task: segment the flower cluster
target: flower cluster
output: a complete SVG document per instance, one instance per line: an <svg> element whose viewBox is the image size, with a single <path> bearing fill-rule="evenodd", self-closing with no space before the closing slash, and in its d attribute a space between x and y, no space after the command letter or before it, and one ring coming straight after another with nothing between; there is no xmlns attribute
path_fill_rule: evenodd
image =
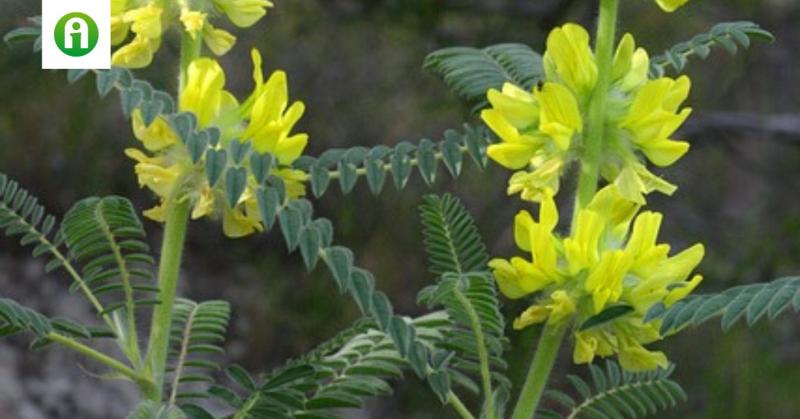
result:
<svg viewBox="0 0 800 419"><path fill-rule="evenodd" d="M508 194L521 193L522 199L537 202L558 192L561 175L570 164L580 159L585 148L583 135L590 100L598 80L598 67L589 43L589 36L585 29L575 24L568 24L553 30L548 37L544 61L545 79L530 92L507 82L500 91L492 89L487 95L491 108L483 111L480 117L500 138L502 142L489 146L489 157L508 169L517 170L509 182ZM688 151L689 143L670 138L692 112L689 108L679 109L688 96L691 84L688 77L648 79L649 57L644 49L636 47L633 37L627 33L619 44L614 57L605 115L600 171L603 178L616 185L625 198L644 204L644 195L653 191L671 194L676 188L649 171L643 162L643 157L659 167L670 166Z"/></svg>
<svg viewBox="0 0 800 419"><path fill-rule="evenodd" d="M265 82L261 68L263 60L257 50L252 50L255 86L251 95L241 105L231 93L225 90L225 74L217 61L207 58L197 59L188 66L186 85L179 99L180 110L195 113L199 128L214 126L221 130L221 139L216 148L223 149L234 141L250 141L255 152L270 153L277 158L280 167L272 172L284 180L289 198L301 197L305 192L304 182L308 176L303 172L288 167L303 153L308 141L307 134L292 134L292 130L305 111L303 102L289 103L286 73L277 71ZM132 116L134 134L146 150L128 149L125 153L137 162L135 169L141 186L149 188L161 198L161 204L145 213L147 217L157 221L164 221L166 207L173 200L190 200L193 206L192 219L208 216L222 217L224 234L230 237L241 237L264 229L254 194L256 183L251 175L248 184L237 205L231 208L226 201L221 187L211 187L204 173L204 161L194 165L187 149L166 119L159 117L150 125L146 125L140 110L135 110Z"/></svg>
<svg viewBox="0 0 800 419"><path fill-rule="evenodd" d="M236 26L244 28L252 26L263 17L273 4L267 0L111 0L112 45L123 45L113 53L112 62L115 66L131 68L140 68L148 66L161 45L163 33L172 25L178 26L196 40L201 37L205 45L216 55L223 55L231 49L236 40L235 36L224 30L216 27L209 21L210 17L225 16Z"/></svg>
<svg viewBox="0 0 800 419"><path fill-rule="evenodd" d="M578 212L572 234L562 239L554 232L559 216L553 198L548 195L542 198L538 222L525 210L516 215L514 234L517 247L530 254L530 258L494 259L490 264L501 291L507 297L517 299L536 294L536 301L515 320L514 327L518 329L542 322L562 323L574 320L574 363L591 363L596 356L619 355L620 364L627 370L637 371L666 367L667 359L663 353L648 350L643 346L660 339L660 321L643 322L648 309L659 303L669 306L688 295L702 280L701 275L689 276L704 256L704 247L698 244L670 257L670 245L656 243L663 215L655 212L639 212L640 205L625 198L616 186L609 185L597 193L589 205ZM609 309L622 314L608 321L589 328L580 327L588 320Z"/></svg>
<svg viewBox="0 0 800 419"><path fill-rule="evenodd" d="M662 167L670 166L688 152L689 143L671 138L692 112L680 106L687 99L691 85L689 77L649 79L650 60L646 50L637 47L630 33L621 38L602 83L599 66L585 29L569 23L550 32L543 60L544 78L531 92L509 83L486 93L491 107L482 112L481 118L502 141L487 148L489 158L514 171L507 192L540 204L539 220L524 210L515 217L514 241L530 258L493 259L489 265L502 293L510 299L533 298L533 304L518 316L513 325L517 329L544 322L557 327L572 327L574 363L590 363L597 357L618 356L621 367L635 372L668 366L665 354L648 349L644 346L661 339L661 320L645 321L647 312L658 304L668 307L690 294L703 279L700 275L690 276L705 255L700 243L670 257L670 245L656 243L663 215L648 211L640 213L647 194L656 191L671 195L676 187L648 171L647 162ZM569 236L563 238L556 233L559 217L554 198L559 190L561 176L570 165L585 159L590 139L584 136L589 129L602 130L598 163L599 175L610 184L594 194L593 200L575 211ZM664 10L673 11L687 0L657 0ZM597 94L605 95L601 114L589 112ZM595 125L585 126L590 117Z"/></svg>

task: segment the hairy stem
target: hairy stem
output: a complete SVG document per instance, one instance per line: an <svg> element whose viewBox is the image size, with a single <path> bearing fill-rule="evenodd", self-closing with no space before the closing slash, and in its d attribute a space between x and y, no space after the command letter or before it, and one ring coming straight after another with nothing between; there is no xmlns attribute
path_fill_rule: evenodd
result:
<svg viewBox="0 0 800 419"><path fill-rule="evenodd" d="M618 5L619 0L601 0L596 40L595 54L598 71L598 78L589 103L588 120L585 135L584 151L581 157L581 168L577 194L576 214L578 209L583 208L590 202L597 189L599 177L599 164L603 146L605 126L605 115L608 93L611 81L611 73L616 32Z"/></svg>
<svg viewBox="0 0 800 419"><path fill-rule="evenodd" d="M460 416L463 419L476 419L471 413L466 407L457 395L451 391L448 394L448 402Z"/></svg>
<svg viewBox="0 0 800 419"><path fill-rule="evenodd" d="M485 417L488 419L495 419L496 413L494 402L494 395L492 390L490 366L483 331L479 317L473 306L460 290L456 289L454 294L458 301L463 306L469 317L472 330L475 332L477 347L480 363L480 367L485 404L484 405L486 410Z"/></svg>
<svg viewBox="0 0 800 419"><path fill-rule="evenodd" d="M179 88L181 93L186 86L188 75L188 70L190 63L201 56L202 42L202 33L198 33L193 37L185 32L182 38L180 62L180 71Z"/></svg>
<svg viewBox="0 0 800 419"><path fill-rule="evenodd" d="M160 402L162 398L166 375L166 366L169 349L172 320L172 314L178 283L186 233L191 210L191 203L187 200L182 200L180 194L181 181L172 193L167 202L167 211L158 277L158 282L160 294L160 303L154 311L151 326L145 369L154 376L157 392L152 400ZM202 34L191 35L185 32L182 37L179 75L180 74L178 95L179 99L186 86L189 64L200 56L202 47Z"/></svg>
<svg viewBox="0 0 800 419"><path fill-rule="evenodd" d="M135 382L146 397L150 397L154 393L155 387L154 383L146 377L140 374L121 362L109 356L83 344L71 338L55 333L50 333L46 336L48 340L73 350L94 360L112 369L123 376L128 378Z"/></svg>
<svg viewBox="0 0 800 419"><path fill-rule="evenodd" d="M158 282L160 293L160 302L155 311L152 321L147 363L147 368L153 373L158 390L158 397L156 401L160 401L161 394L163 389L168 351L173 308L175 299L188 221L191 207L188 201L179 202L173 198L168 207L158 278Z"/></svg>
<svg viewBox="0 0 800 419"><path fill-rule="evenodd" d="M566 332L568 323L558 325L554 325L546 324L543 329L535 355L513 413L512 419L531 419L535 413L551 372L554 363L557 357L561 343Z"/></svg>

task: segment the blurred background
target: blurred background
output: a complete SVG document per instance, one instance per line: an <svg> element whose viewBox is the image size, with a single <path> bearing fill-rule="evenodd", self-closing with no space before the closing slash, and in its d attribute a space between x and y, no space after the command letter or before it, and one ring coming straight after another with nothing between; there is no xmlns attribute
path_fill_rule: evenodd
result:
<svg viewBox="0 0 800 419"><path fill-rule="evenodd" d="M686 70L694 82L690 104L696 111L680 137L691 139L693 151L665 174L681 187L672 200L653 195L650 205L668 216L661 237L678 249L702 241L708 250L701 269L706 278L701 293L741 284L765 281L800 271L800 54L800 4L795 0L759 0L693 1L674 15L663 14L651 1L623 0L621 27L654 54L711 27L716 21L753 20L777 35L774 45L757 44L734 58L717 49L708 61L693 61ZM567 20L592 25L596 0L276 0L276 6L253 31L237 31L238 47L223 59L230 89L241 96L251 88L250 44L264 52L266 68L288 70L292 98L303 100L309 109L298 127L312 136L307 153L317 155L329 147L391 145L403 140L440 139L443 131L474 120L469 111L437 78L420 70L427 53L451 45L483 46L501 42L523 42L541 51L548 29ZM63 215L73 202L88 195L128 195L142 211L153 205L151 194L139 189L123 149L135 142L115 98L99 99L89 78L69 87L62 72L41 71L39 58L24 44L0 49L0 169L37 194L53 214ZM341 297L324 269L306 274L299 254L289 255L278 234L267 234L236 241L225 240L217 223L203 221L191 225L181 291L193 299L222 298L233 302L234 316L227 346L229 361L263 372L313 347L356 319L357 309L350 299ZM355 249L359 263L371 270L401 312L412 316L425 311L415 304L415 293L433 280L426 270L416 207L425 193L449 191L461 197L472 212L493 254L512 255L511 219L523 204L503 197L508 173L493 166L483 173L470 163L461 179L454 181L443 172L432 189L415 176L402 193L390 187L376 199L361 181L355 192L344 197L335 187L315 203L317 212L335 221L337 242ZM684 333L660 345L678 365L676 376L690 394L690 401L660 418L800 418L800 329L797 316L790 314L750 329L740 326L723 335L717 321ZM29 353L25 337L0 341L0 418L123 418L137 397L129 386L97 381L91 365L56 348ZM93 317L80 298L68 294L68 280L60 274L45 276L42 263L10 239L0 240L0 293L47 313L91 321ZM351 418L434 418L451 416L412 374L396 387L396 396L375 399L362 411L344 413ZM174 90L177 40L169 39L151 69L137 73L163 89ZM0 33L25 24L25 17L39 14L39 3L31 0L0 0ZM518 381L536 332L512 332L511 377ZM552 383L563 388L566 372L586 374L563 354ZM160 241L160 225L147 221L153 245ZM510 304L504 310L510 319L520 308Z"/></svg>

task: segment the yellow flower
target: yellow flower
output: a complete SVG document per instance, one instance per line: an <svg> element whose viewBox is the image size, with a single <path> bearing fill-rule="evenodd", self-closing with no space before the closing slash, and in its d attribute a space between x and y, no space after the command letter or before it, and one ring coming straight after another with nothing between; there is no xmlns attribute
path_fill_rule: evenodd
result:
<svg viewBox="0 0 800 419"><path fill-rule="evenodd" d="M507 82L501 90L491 89L486 94L491 107L482 111L481 118L501 141L488 147L487 156L504 167L516 171L509 180L508 194L520 193L523 200L539 202L548 194L557 194L561 175L584 153L584 124L597 79L597 65L589 44L589 34L577 24L568 24L552 31L548 37L544 61L545 79L530 92ZM691 83L687 77L648 80L649 57L645 49L637 48L632 35L626 34L621 39L613 58L610 89L605 110L606 130L600 157L600 173L604 179L617 185L624 196L639 203L644 203L646 194L656 191L671 195L676 188L649 171L643 162L644 158L661 168L672 164L688 152L688 143L670 138L691 113L690 109L679 109L682 102L687 98Z"/></svg>
<svg viewBox="0 0 800 419"><path fill-rule="evenodd" d="M267 8L273 7L273 3L267 0L213 0L215 7L225 14L236 26L244 28L252 26L267 13Z"/></svg>
<svg viewBox="0 0 800 419"><path fill-rule="evenodd" d="M214 203L215 205L215 191L210 186L206 185L197 191L197 195L195 198L195 204L192 212L191 217L194 220L213 215L215 210Z"/></svg>
<svg viewBox="0 0 800 419"><path fill-rule="evenodd" d="M521 211L515 218L514 236L516 245L522 250L530 252L531 258L536 265L533 272L544 285L551 282L557 282L561 280L557 268L557 255L555 249L556 238L553 232L558 222L558 213L552 197L544 200L540 208L539 219L537 223L528 211ZM539 287L527 293L535 291Z"/></svg>
<svg viewBox="0 0 800 419"><path fill-rule="evenodd" d="M570 272L574 274L598 263L600 256L598 248L601 236L605 227L604 220L600 215L593 211L588 210L579 212L575 222L574 232L572 236L564 240L564 250L565 256L569 262Z"/></svg>
<svg viewBox="0 0 800 419"><path fill-rule="evenodd" d="M630 34L625 34L622 38L615 54L612 67L612 82L618 85L620 91L627 92L640 86L648 80L649 62L649 55L644 49L640 48L636 49L634 37Z"/></svg>
<svg viewBox="0 0 800 419"><path fill-rule="evenodd" d="M513 299L518 299L526 296L533 292L543 289L550 281L540 272L535 271L532 264L519 257L515 257L510 260L496 259L490 261L489 266L492 270L501 291L507 297Z"/></svg>
<svg viewBox="0 0 800 419"><path fill-rule="evenodd" d="M179 165L170 163L165 157L148 157L139 150L130 148L125 150L126 155L139 163L134 167L139 180L140 186L149 188L159 196L164 197L170 196L173 191L174 186L181 172Z"/></svg>
<svg viewBox="0 0 800 419"><path fill-rule="evenodd" d="M110 2L110 6L111 14L114 15L120 15L124 13L127 7L128 0L111 0Z"/></svg>
<svg viewBox="0 0 800 419"><path fill-rule="evenodd" d="M230 33L224 30L216 28L209 23L206 23L203 29L203 40L206 46L217 56L221 56L227 53L234 45L236 41L236 37Z"/></svg>
<svg viewBox="0 0 800 419"><path fill-rule="evenodd" d="M274 5L268 0L220 0L206 1L172 0L168 1L156 0L111 0L111 40L113 46L120 46L111 57L114 66L130 68L143 68L151 64L154 56L160 47L163 34L174 27L190 35L195 41L202 34L203 44L216 55L225 55L233 46L237 38L230 33L213 25L209 20L215 17L226 16L238 27L250 27L265 15L268 8ZM132 31L135 36L127 43L125 43Z"/></svg>
<svg viewBox="0 0 800 419"><path fill-rule="evenodd" d="M124 22L121 16L111 16L111 42L112 46L116 46L123 42L128 36L129 32L130 25Z"/></svg>
<svg viewBox="0 0 800 419"><path fill-rule="evenodd" d="M137 34L147 38L157 38L161 37L162 31L161 19L163 12L163 8L153 3L146 6L128 11L123 14L123 21L131 25L131 30Z"/></svg>
<svg viewBox="0 0 800 419"><path fill-rule="evenodd" d="M561 323L569 319L576 310L575 302L564 290L557 290L550 295L549 303L542 305L533 305L527 309L518 317L514 321L513 326L515 330L520 330L534 324L538 324L547 321L555 323Z"/></svg>
<svg viewBox="0 0 800 419"><path fill-rule="evenodd" d="M154 55L160 46L160 38L148 38L138 35L131 42L117 50L112 56L112 63L114 66L130 68L142 68L148 66L152 61Z"/></svg>
<svg viewBox="0 0 800 419"><path fill-rule="evenodd" d="M520 330L534 324L538 324L547 321L555 323L561 323L567 320L572 316L576 309L575 301L564 290L557 290L550 295L549 303L541 305L533 305L527 309L518 317L514 321L513 326L515 330Z"/></svg>
<svg viewBox="0 0 800 419"><path fill-rule="evenodd" d="M612 247L620 247L625 240L631 223L640 208L639 204L626 199L616 187L606 187L597 192L590 203L586 208L587 212L598 214L604 221L605 229L602 235L602 239L607 246ZM578 218L581 218L580 213Z"/></svg>
<svg viewBox="0 0 800 419"><path fill-rule="evenodd" d="M300 170L286 168L282 168L276 171L276 175L283 179L284 183L285 183L287 196L292 199L304 196L306 192L305 187L305 182L307 182L309 178L308 174Z"/></svg>
<svg viewBox="0 0 800 419"><path fill-rule="evenodd" d="M590 272L584 284L585 290L592 295L594 313L598 314L605 308L608 303L615 303L619 301L623 291L623 282L632 264L631 255L619 250L613 251L605 251L602 255L599 262L594 266L590 267Z"/></svg>
<svg viewBox="0 0 800 419"><path fill-rule="evenodd" d="M573 362L577 364L587 364L593 362L598 346L598 341L596 337L592 336L591 332L577 332L574 334L575 342L575 347L573 353Z"/></svg>
<svg viewBox="0 0 800 419"><path fill-rule="evenodd" d="M592 51L589 45L590 38L588 32L579 25L570 23L560 27L556 28L549 34L546 45L547 50L543 57L545 73L548 80L562 83L578 94L585 94L590 92L595 86L597 79L597 65Z"/></svg>
<svg viewBox="0 0 800 419"><path fill-rule="evenodd" d="M619 357L620 365L625 369L633 371L646 371L653 370L657 368L667 368L669 364L666 355L660 351L650 351L645 348L637 341L630 339L623 339L619 346Z"/></svg>
<svg viewBox="0 0 800 419"><path fill-rule="evenodd" d="M530 254L529 258L493 259L490 266L501 292L509 298L518 299L534 296L535 302L515 320L514 325L517 329L544 322L559 324L570 323L574 325L575 348L572 359L579 363L591 362L595 356L619 355L620 363L628 370L643 370L667 365L664 354L647 350L644 346L660 339L659 322L644 323L643 319L650 308L659 303L669 306L689 295L703 279L698 274L686 281L703 258L704 248L699 243L671 257L669 245L657 243L658 234L663 216L654 212L643 212L637 216L640 205L625 198L616 186L610 185L600 190L586 207L577 212L571 235L561 238L553 232L558 222L558 211L551 196L542 197L538 222L526 211L520 212L515 219L514 238L518 248ZM628 313L585 330L579 329L588 319L610 308L624 306Z"/></svg>
<svg viewBox="0 0 800 419"><path fill-rule="evenodd" d="M618 187L620 192L628 199L641 204L645 203L645 195L654 191L658 191L666 195L672 195L677 188L676 186L655 175L647 169L645 165L634 160L628 162L619 172L617 168L601 168L617 174L608 174L608 178L614 179L614 184Z"/></svg>
<svg viewBox="0 0 800 419"><path fill-rule="evenodd" d="M223 231L225 235L231 238L239 238L265 230L261 223L261 218L256 199L248 190L240 199L239 204L233 208L226 208L223 214Z"/></svg>
<svg viewBox="0 0 800 419"><path fill-rule="evenodd" d="M656 2L664 11L668 12L672 12L676 10L680 7L687 3L690 0L656 0Z"/></svg>
<svg viewBox="0 0 800 419"><path fill-rule="evenodd" d="M562 85L548 82L531 94L507 83L501 92L494 90L488 91L488 98L494 108L483 111L481 116L490 128L500 136L503 142L489 146L487 152L490 158L510 169L535 168L533 172L521 171L514 174L509 185L509 194L522 193L523 199L539 200L543 193L554 194L558 192L560 175L566 160L566 152L570 147L574 135L582 131L583 125L578 106L572 93ZM521 130L536 130L524 133Z"/></svg>
<svg viewBox="0 0 800 419"><path fill-rule="evenodd" d="M270 152L278 158L278 164L270 173L283 179L288 197L293 199L304 195L308 175L290 166L301 155L308 139L307 134L292 134L293 127L302 115L304 108L300 101L288 106L288 85L285 72L277 72L264 84L260 55L254 50L254 77L256 85L249 99L240 105L234 96L225 89L226 78L223 70L216 61L206 58L197 59L190 64L187 71L186 84L178 101L180 111L195 113L200 128L217 127L221 133L220 142L213 146L220 150L229 148L233 141L251 141L254 151L261 153ZM243 237L264 229L255 193L258 186L254 177L249 176L244 191L234 206L229 205L220 181L216 186L210 185L203 169L205 161L193 163L188 150L167 120L158 116L150 125L146 125L141 111L137 109L132 113L132 125L135 136L152 156L138 149L127 149L126 154L136 162L135 170L141 186L150 189L159 197L159 205L145 212L146 217L163 222L168 204L177 200L192 202L192 219L211 217L221 219L224 233L230 238ZM249 159L245 158L243 165L249 164Z"/></svg>
<svg viewBox="0 0 800 419"><path fill-rule="evenodd" d="M232 94L224 89L226 81L225 73L217 61L207 58L201 58L192 62L188 68L186 85L181 95L179 102L181 110L193 112L197 117L200 127L206 127L226 112L233 111L238 107L238 102Z"/></svg>
<svg viewBox="0 0 800 419"><path fill-rule="evenodd" d="M487 93L488 99L494 108L484 110L481 115L486 124L503 140L500 144L491 144L486 152L492 159L509 169L520 169L527 166L540 148L545 145L544 135L527 135L520 132L538 125L540 111L536 100L532 93L523 90L507 82L502 88L502 92L492 89Z"/></svg>
<svg viewBox="0 0 800 419"><path fill-rule="evenodd" d="M147 151L156 152L178 143L179 139L168 122L163 117L159 116L150 126L146 126L140 110L136 108L132 114L132 124L135 137L142 142Z"/></svg>
<svg viewBox="0 0 800 419"><path fill-rule="evenodd" d="M560 178L561 172L567 162L565 157L560 155L556 155L536 167L532 172L520 171L513 174L509 181L507 192L510 196L519 192L521 197L524 200L540 202L546 195L553 195L557 194L560 188Z"/></svg>
<svg viewBox="0 0 800 419"><path fill-rule="evenodd" d="M180 19L184 26L186 32L189 33L193 40L197 38L197 37L203 30L206 23L207 15L208 14L184 8L181 12Z"/></svg>
<svg viewBox="0 0 800 419"><path fill-rule="evenodd" d="M684 155L689 150L689 143L682 141L675 141L668 138L683 124L692 111L689 107L678 112L679 105L688 97L691 84L688 77L683 76L675 80L668 78L662 78L645 83L638 92L631 106L630 111L622 122L620 126L628 131L633 142L638 146L651 162L662 167L669 166Z"/></svg>
<svg viewBox="0 0 800 419"><path fill-rule="evenodd" d="M111 0L111 39L112 45L118 45L125 40L129 33L130 28L130 24L125 21L123 16L126 9L127 0Z"/></svg>
<svg viewBox="0 0 800 419"><path fill-rule="evenodd" d="M258 73L254 75L256 86L253 96L248 100L252 105L246 105L249 110L249 125L243 134L243 138L252 140L254 149L261 153L269 152L277 157L280 163L288 165L298 158L304 150L308 141L308 136L304 134L291 135L291 131L305 112L305 105L298 101L289 105L288 88L286 73L282 71L277 71L272 74L266 83L263 83L263 75L260 70L262 59L260 53L256 50L252 50L252 56L254 67Z"/></svg>
<svg viewBox="0 0 800 419"><path fill-rule="evenodd" d="M539 130L550 137L560 150L565 151L569 149L574 134L582 132L583 122L577 102L573 94L565 86L555 83L547 83L534 94L541 106Z"/></svg>
<svg viewBox="0 0 800 419"><path fill-rule="evenodd" d="M557 290L551 294L550 298L552 303L547 306L550 310L549 320L555 323L561 323L569 319L576 310L575 302L564 290Z"/></svg>
<svg viewBox="0 0 800 419"><path fill-rule="evenodd" d="M112 64L119 67L140 68L148 66L152 61L154 54L160 47L162 32L162 17L165 10L154 2L150 3L145 6L127 10L124 8L128 3L113 1L112 6L112 44L117 45L123 42L131 30L136 36L131 42L117 50L112 56Z"/></svg>
<svg viewBox="0 0 800 419"><path fill-rule="evenodd" d="M547 320L550 315L550 311L546 306L534 305L527 309L518 317L513 321L513 328L516 330L520 330L532 325L541 323Z"/></svg>
<svg viewBox="0 0 800 419"><path fill-rule="evenodd" d="M596 356L606 357L616 354L623 369L631 371L647 371L655 369L668 367L668 361L664 352L647 350L643 345L656 341L661 338L656 324L644 324L639 319L627 318L615 322L611 326L604 328L595 328L574 333L575 345L573 353L573 361L577 364L591 363Z"/></svg>

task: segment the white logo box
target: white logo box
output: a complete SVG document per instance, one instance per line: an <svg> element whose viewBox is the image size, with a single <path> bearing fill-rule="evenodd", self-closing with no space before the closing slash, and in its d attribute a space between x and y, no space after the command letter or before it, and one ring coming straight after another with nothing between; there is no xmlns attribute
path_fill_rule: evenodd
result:
<svg viewBox="0 0 800 419"><path fill-rule="evenodd" d="M111 23L110 0L42 0L42 69L109 69L111 65ZM99 36L97 44L91 52L81 57L74 57L64 53L56 43L55 34L56 26L60 19L66 15L75 12L84 13L93 19L98 28ZM85 43L84 38L80 38L80 42Z"/></svg>

